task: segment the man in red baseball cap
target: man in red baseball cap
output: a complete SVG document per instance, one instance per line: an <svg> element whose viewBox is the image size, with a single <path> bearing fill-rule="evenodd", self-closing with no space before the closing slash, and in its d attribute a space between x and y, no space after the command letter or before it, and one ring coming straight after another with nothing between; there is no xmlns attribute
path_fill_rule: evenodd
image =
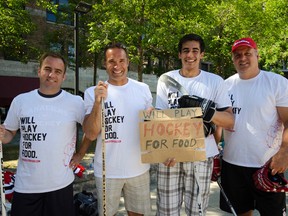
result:
<svg viewBox="0 0 288 216"><path fill-rule="evenodd" d="M258 210L262 216L279 215L286 215L286 203L285 192L280 192L283 190L270 190L274 192L264 191L255 186L255 180L260 178L253 178L253 174L271 159L269 167L269 175L272 181L277 181L276 176L282 175L288 168L288 80L282 76L272 72L268 72L260 69L258 63L259 57L257 45L252 38L247 37L236 40L232 46L232 59L237 73L225 80L233 107L233 111L235 118L235 123L234 130L224 130L224 136L225 146L223 156L221 176L221 182L226 194L238 215L245 216L252 216L254 208ZM222 196L220 199L220 208L225 211L231 211ZM278 185L282 182L275 182L270 185Z"/></svg>

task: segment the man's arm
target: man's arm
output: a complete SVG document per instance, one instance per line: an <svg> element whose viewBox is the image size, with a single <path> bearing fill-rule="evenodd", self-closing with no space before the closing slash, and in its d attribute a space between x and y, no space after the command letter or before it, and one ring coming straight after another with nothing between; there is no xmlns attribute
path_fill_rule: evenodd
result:
<svg viewBox="0 0 288 216"><path fill-rule="evenodd" d="M83 130L86 135L87 138L91 140L95 140L100 132L101 130L101 102L95 101L94 105L90 114L86 115L84 119L83 126Z"/></svg>
<svg viewBox="0 0 288 216"><path fill-rule="evenodd" d="M212 118L212 122L216 125L225 129L233 129L234 127L235 120L234 117L231 106L230 107L223 111L216 111L213 117Z"/></svg>
<svg viewBox="0 0 288 216"><path fill-rule="evenodd" d="M90 114L86 115L84 119L83 126L83 130L87 138L91 140L95 140L100 132L101 131L102 103L101 105L103 99L107 98L107 91L108 85L101 81L100 80L94 90L94 96L95 98L93 107Z"/></svg>
<svg viewBox="0 0 288 216"><path fill-rule="evenodd" d="M216 143L217 144L221 141L222 137L222 129L223 131L222 127L216 126L216 129L213 135Z"/></svg>
<svg viewBox="0 0 288 216"><path fill-rule="evenodd" d="M0 125L0 139L4 145L5 144L6 144L10 142L14 137L16 135L17 131L12 131L5 129L5 126L4 125Z"/></svg>
<svg viewBox="0 0 288 216"><path fill-rule="evenodd" d="M85 133L82 138L82 143L81 141L80 149L73 155L69 165L71 168L75 168L81 161L85 155L89 147L92 142L92 141L88 139L85 135Z"/></svg>
<svg viewBox="0 0 288 216"><path fill-rule="evenodd" d="M284 128L282 136L282 142L279 150L272 158L271 164L270 167L272 170L272 174L281 173L285 172L288 168L288 107L277 107L277 111L280 118L283 123L284 127Z"/></svg>

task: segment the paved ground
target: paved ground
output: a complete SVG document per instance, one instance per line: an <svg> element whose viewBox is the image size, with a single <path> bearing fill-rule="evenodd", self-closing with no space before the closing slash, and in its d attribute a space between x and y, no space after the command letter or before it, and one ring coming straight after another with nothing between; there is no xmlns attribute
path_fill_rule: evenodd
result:
<svg viewBox="0 0 288 216"><path fill-rule="evenodd" d="M208 210L207 211L206 216L230 216L234 214L223 212L219 207L219 203L220 189L217 183L218 182L212 182L210 186L210 194ZM156 181L155 177L156 173L155 173L152 168L151 177L151 187L150 185L151 193L151 197L152 209L151 216L155 216L156 214ZM123 198L121 198L119 213L118 212L117 216L126 216L127 214L124 208L123 202L124 202ZM286 193L286 204L288 210L288 193ZM259 212L255 211L253 215L254 216L260 216ZM182 216L186 215L184 211L184 209L181 214L181 216ZM286 179L288 176L288 172L285 173Z"/></svg>
<svg viewBox="0 0 288 216"><path fill-rule="evenodd" d="M208 210L206 216L230 216L233 214L229 214L224 212L218 207L219 197L219 188L216 182L213 182L211 185L211 192ZM152 209L151 216L156 214L156 189L152 190L151 191L151 195ZM119 213L118 212L117 216L122 216L127 215L126 210L125 212L122 202L121 205ZM183 212L185 211L182 211L181 216L187 215ZM256 212L254 215L256 216L257 214L257 216L260 215ZM123 199L120 201L123 202Z"/></svg>
<svg viewBox="0 0 288 216"><path fill-rule="evenodd" d="M211 190L208 210L206 216L231 216L232 214L227 213L219 209L219 202L220 190L218 184L215 182L213 182L212 181L210 190ZM155 216L156 214L156 189L155 182L151 178L151 197L152 209L151 216ZM118 216L126 216L127 214L124 208L123 203L123 198L121 198L121 202L119 212L117 215ZM258 216L261 215L257 212L255 212L253 216ZM182 216L186 215L184 211L184 209L181 214L181 216ZM152 178L153 178L153 176L151 176Z"/></svg>

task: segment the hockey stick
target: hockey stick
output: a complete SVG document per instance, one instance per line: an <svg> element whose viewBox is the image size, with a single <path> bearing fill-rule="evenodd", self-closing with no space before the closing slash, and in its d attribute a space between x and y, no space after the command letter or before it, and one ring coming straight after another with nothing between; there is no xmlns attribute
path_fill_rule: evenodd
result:
<svg viewBox="0 0 288 216"><path fill-rule="evenodd" d="M106 158L105 141L105 113L104 98L102 98L101 101L101 129L102 147L102 190L103 204L102 202L103 210L103 216L106 216L107 212L106 205L106 163Z"/></svg>
<svg viewBox="0 0 288 216"><path fill-rule="evenodd" d="M183 94L184 95L189 95L188 91L177 81L173 78L165 74L164 74L160 76L159 80L165 84L167 88L168 87L173 87Z"/></svg>
<svg viewBox="0 0 288 216"><path fill-rule="evenodd" d="M1 175L0 179L1 195L1 203L2 211L1 209L2 215L3 216L7 216L6 207L5 191L4 186L4 177L3 160L3 153L2 140L0 140L0 158L1 162L0 169ZM1 123L1 117L0 119L0 125Z"/></svg>
<svg viewBox="0 0 288 216"><path fill-rule="evenodd" d="M220 191L222 194L225 200L231 211L234 216L238 216L237 215L232 205L225 192L221 184L220 179L219 177L217 180L217 183L220 189Z"/></svg>

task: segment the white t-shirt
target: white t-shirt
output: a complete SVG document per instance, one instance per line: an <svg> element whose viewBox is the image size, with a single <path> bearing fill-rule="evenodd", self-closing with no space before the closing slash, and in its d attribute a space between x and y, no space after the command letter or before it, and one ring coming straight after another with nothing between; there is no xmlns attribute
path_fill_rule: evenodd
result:
<svg viewBox="0 0 288 216"><path fill-rule="evenodd" d="M16 176L15 187L15 191L23 193L39 193L53 191L63 188L70 184L74 181L74 175L72 169L68 167L70 160L75 150L76 136L76 123L82 123L85 114L84 103L81 97L73 95L63 90L58 96L50 98L43 97L38 94L37 89L30 92L21 94L14 98L11 105L6 119L4 123L6 129L13 131L20 129L20 144L19 157Z"/></svg>
<svg viewBox="0 0 288 216"><path fill-rule="evenodd" d="M225 145L224 150L224 160L230 163L241 166L250 167L260 167L266 163L280 148L282 138L283 126L277 113L276 107L288 107L288 80L281 76L272 72L260 71L260 73L254 78L247 80L240 79L238 74L233 75L225 81L228 87L229 95L232 102L235 119L235 132L231 132L224 130Z"/></svg>
<svg viewBox="0 0 288 216"><path fill-rule="evenodd" d="M217 108L231 107L231 102L228 96L228 92L223 79L219 76L202 70L198 76L190 78L184 77L179 74L179 70L175 70L165 73L169 76L173 78L177 81L188 91L189 95L194 95L214 101L216 104ZM159 80L157 86L156 109L172 109L178 107L178 100L182 95L178 90L171 87L167 88L164 83ZM219 152L213 134L205 138L206 152L206 158L211 157L217 155Z"/></svg>
<svg viewBox="0 0 288 216"><path fill-rule="evenodd" d="M150 167L150 165L141 163L140 137L139 120L139 110L145 110L152 106L152 96L148 85L129 78L128 83L122 86L115 86L108 83L108 95L105 101L105 127L106 169L106 178L128 178L138 176L146 172ZM97 138L97 143L95 151L94 166L94 175L97 177L102 177L102 145L101 132ZM89 88L85 91L84 98L86 114L90 113L93 107L95 97L94 94L94 90L95 86Z"/></svg>

